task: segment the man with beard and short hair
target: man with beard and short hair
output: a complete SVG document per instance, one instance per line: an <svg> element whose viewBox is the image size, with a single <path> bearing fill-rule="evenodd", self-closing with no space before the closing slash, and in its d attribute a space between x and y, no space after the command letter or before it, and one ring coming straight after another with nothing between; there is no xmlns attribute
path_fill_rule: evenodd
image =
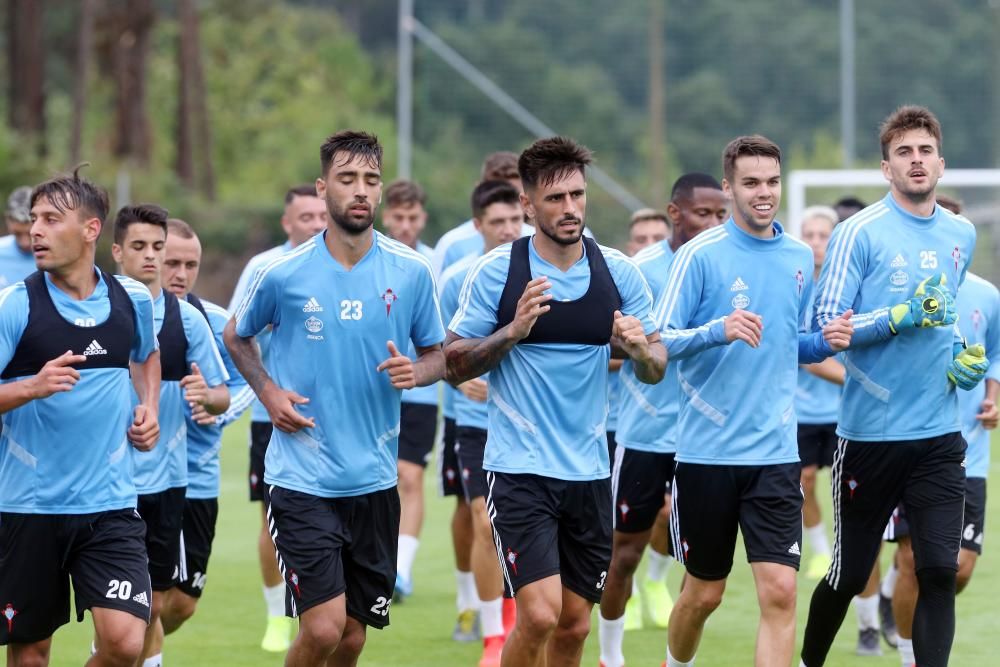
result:
<svg viewBox="0 0 1000 667"><path fill-rule="evenodd" d="M299 631L286 656L286 667L356 664L363 648L367 626L386 627L395 581L399 510L396 467L402 390L434 383L443 376L444 360L439 346L444 338L430 262L418 253L373 230L374 214L382 193L382 148L373 134L341 130L321 146L321 177L316 180L317 193L325 200L330 220L325 231L262 267L225 331L225 342L238 368L266 408L274 427L265 462L269 521L281 571L287 584L286 613L299 619ZM271 325L271 361L265 370L253 337ZM411 339L419 356L413 361L399 351Z"/></svg>

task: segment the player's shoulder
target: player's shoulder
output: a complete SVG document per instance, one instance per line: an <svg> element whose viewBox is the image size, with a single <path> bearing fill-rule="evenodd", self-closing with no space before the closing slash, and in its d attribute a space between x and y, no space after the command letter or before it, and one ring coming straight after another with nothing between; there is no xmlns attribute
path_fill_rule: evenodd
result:
<svg viewBox="0 0 1000 667"><path fill-rule="evenodd" d="M16 240L13 234L7 234L9 235L0 236L0 254L6 255L16 248Z"/></svg>
<svg viewBox="0 0 1000 667"><path fill-rule="evenodd" d="M787 247L797 256L813 258L813 250L809 245L800 239L786 232L783 235L786 241Z"/></svg>
<svg viewBox="0 0 1000 667"><path fill-rule="evenodd" d="M832 236L844 239L853 239L860 235L867 235L883 229L887 223L894 219L891 214L893 210L884 199L873 203L836 225Z"/></svg>
<svg viewBox="0 0 1000 667"><path fill-rule="evenodd" d="M632 259L641 269L644 265L662 262L668 263L674 254L668 240L664 239L643 248L634 255Z"/></svg>
<svg viewBox="0 0 1000 667"><path fill-rule="evenodd" d="M19 281L0 289L0 312L5 308L14 308L16 304L27 303L27 290L24 281Z"/></svg>
<svg viewBox="0 0 1000 667"><path fill-rule="evenodd" d="M475 238L478 234L473 221L469 219L442 235L435 247L435 251L440 252L446 251L448 247L459 241L469 238Z"/></svg>
<svg viewBox="0 0 1000 667"><path fill-rule="evenodd" d="M937 210L942 214L944 220L955 226L957 230L970 236L974 239L976 235L976 229L974 223L964 216L953 212L942 206L937 206Z"/></svg>
<svg viewBox="0 0 1000 667"><path fill-rule="evenodd" d="M313 257L317 249L316 237L312 237L292 250L271 256L272 257L258 266L255 272L255 283L267 278L282 278L289 273L294 271Z"/></svg>
<svg viewBox="0 0 1000 667"><path fill-rule="evenodd" d="M499 277L500 281L505 281L510 264L512 244L508 243L498 247L483 255L477 258L469 270L472 280L487 279L495 279Z"/></svg>
<svg viewBox="0 0 1000 667"><path fill-rule="evenodd" d="M677 266L684 266L693 261L697 261L702 258L710 257L717 253L722 252L726 245L722 243L731 237L728 227L724 224L702 232L692 239L682 245L676 252L671 263Z"/></svg>
<svg viewBox="0 0 1000 667"><path fill-rule="evenodd" d="M611 272L617 275L622 275L630 273L641 274L641 270L635 260L619 250L611 247L596 244Z"/></svg>
<svg viewBox="0 0 1000 667"><path fill-rule="evenodd" d="M379 232L374 231L374 241L382 255L383 260L405 271L426 271L434 275L430 259L420 252L404 244L394 240Z"/></svg>
<svg viewBox="0 0 1000 667"><path fill-rule="evenodd" d="M970 271L966 273L964 288L968 286L992 299L996 299L1000 298L1000 290L991 282L980 276Z"/></svg>
<svg viewBox="0 0 1000 667"><path fill-rule="evenodd" d="M453 264L447 267L442 273L438 280L439 284L439 288L443 293L450 285L457 284L461 285L471 269L481 257L475 255L466 255Z"/></svg>
<svg viewBox="0 0 1000 667"><path fill-rule="evenodd" d="M144 301L153 302L153 298L147 286L140 282L127 276L116 274L113 276L125 290L132 299L136 301Z"/></svg>
<svg viewBox="0 0 1000 667"><path fill-rule="evenodd" d="M186 320L200 320L204 322L205 318L196 306L192 304L185 299L178 298L177 300L181 316Z"/></svg>
<svg viewBox="0 0 1000 667"><path fill-rule="evenodd" d="M223 307L206 299L200 299L202 306L210 317L222 317L228 320L230 313Z"/></svg>

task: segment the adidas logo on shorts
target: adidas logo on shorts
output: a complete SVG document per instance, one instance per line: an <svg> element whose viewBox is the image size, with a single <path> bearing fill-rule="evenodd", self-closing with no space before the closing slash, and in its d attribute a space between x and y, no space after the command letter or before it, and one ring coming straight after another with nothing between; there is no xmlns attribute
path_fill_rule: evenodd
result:
<svg viewBox="0 0 1000 667"><path fill-rule="evenodd" d="M133 596L132 600L144 606L149 607L149 603L147 595L145 591L142 591L134 596Z"/></svg>
<svg viewBox="0 0 1000 667"><path fill-rule="evenodd" d="M83 353L85 356L106 355L108 351L105 349L94 339L86 348Z"/></svg>
<svg viewBox="0 0 1000 667"><path fill-rule="evenodd" d="M731 291L740 291L747 290L748 288L747 284L743 281L741 277L737 277L737 278L731 286Z"/></svg>
<svg viewBox="0 0 1000 667"><path fill-rule="evenodd" d="M314 297L310 297L304 306L302 311L308 313L323 312L323 308L317 301Z"/></svg>
<svg viewBox="0 0 1000 667"><path fill-rule="evenodd" d="M793 555L800 556L800 548L798 542L796 542L788 549L788 553Z"/></svg>

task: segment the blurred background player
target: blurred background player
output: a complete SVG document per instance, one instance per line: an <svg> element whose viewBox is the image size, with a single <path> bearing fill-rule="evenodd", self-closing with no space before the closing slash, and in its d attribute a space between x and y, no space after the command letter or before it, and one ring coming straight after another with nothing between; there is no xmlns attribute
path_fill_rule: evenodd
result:
<svg viewBox="0 0 1000 667"><path fill-rule="evenodd" d="M145 285L153 297L154 325L160 349L161 380L159 402L160 442L151 452L134 451L132 456L133 474L138 494L138 510L146 525L146 543L152 592L151 616L144 643L142 667L162 667L163 629L160 619L165 594L187 576L181 537L188 474L186 414L190 404L197 404L210 415L221 414L229 407L230 396L225 384L228 376L207 321L195 307L162 288L162 270L167 229L167 212L154 204L121 207L115 219L112 255L123 274Z"/></svg>
<svg viewBox="0 0 1000 667"><path fill-rule="evenodd" d="M487 485L483 462L488 430L488 373L460 384L454 404L459 475L466 500L472 511L474 538L471 555L484 648L478 667L498 667L505 636L504 605L513 603L503 597L504 586L491 524L486 507ZM481 253L467 255L450 266L440 278L442 318L449 321L458 309L460 291L470 270L482 255L521 237L524 214L517 189L505 181L484 181L474 188L471 199L474 224L485 242Z"/></svg>
<svg viewBox="0 0 1000 667"><path fill-rule="evenodd" d="M401 508L397 562L397 576L393 600L400 602L413 593L412 570L418 548L424 515L423 479L425 470L433 450L437 428L439 383L403 391L399 434L398 487ZM419 240L427 221L425 192L416 182L398 179L385 188L382 222L388 236L430 259L434 249ZM406 356L416 359L416 351L411 340L407 342Z"/></svg>
<svg viewBox="0 0 1000 667"><path fill-rule="evenodd" d="M8 197L4 216L7 235L0 238L0 288L13 284L25 278L36 270L34 256L31 249L30 228L31 230L30 204L32 189L28 186L19 186Z"/></svg>
<svg viewBox="0 0 1000 667"><path fill-rule="evenodd" d="M676 369L668 360L664 379L654 386L641 383L635 378L631 362L625 361L621 373L618 445L612 456L612 486L614 510L613 554L600 606L599 633L602 667L620 667L624 665L623 632L647 625L661 628L668 627L672 601L666 585L666 577L672 558L669 552L667 533L670 485L673 477L677 414L680 400ZM690 173L682 176L674 183L668 208L675 237L687 239L724 221L728 213L726 198L718 181L708 174ZM680 245L671 240L665 214L658 214L663 216L661 227L646 224L649 232L645 239L632 236L633 247L640 247L642 241L659 236L657 240L640 250L633 258L648 283L655 303L663 292L674 252ZM648 543L646 576L640 585L633 578Z"/></svg>
<svg viewBox="0 0 1000 667"><path fill-rule="evenodd" d="M161 614L161 621L165 635L174 632L194 614L207 582L207 572L217 521L223 422L222 417L209 414L201 404L189 401L185 407L188 477L182 525L181 542L186 571L181 571L178 583L166 593ZM201 264L202 246L194 230L184 221L172 218L167 220L167 232L162 273L162 286L179 299L185 300L196 308L207 321L212 331L216 348L222 358L229 377L226 386L233 400L250 390L236 368L222 340L222 332L230 316L226 310L213 303L198 297L192 291L196 284Z"/></svg>
<svg viewBox="0 0 1000 667"><path fill-rule="evenodd" d="M849 195L841 198L832 206L838 217L838 221L843 221L859 212L868 206L856 196Z"/></svg>
<svg viewBox="0 0 1000 667"><path fill-rule="evenodd" d="M249 489L250 501L261 501L261 525L258 537L258 555L263 585L263 595L267 612L267 624L260 648L270 652L283 652L289 647L294 630L294 620L285 616L285 587L276 559L274 546L267 529L265 488L263 484L265 456L272 430L267 412L254 394L249 396L245 395L231 406L234 413L223 416L223 421L228 422L246 409L246 400L252 400L249 451ZM228 308L231 314L241 304L257 271L269 262L303 243L327 227L327 213L325 203L319 198L314 184L304 184L289 189L285 195L281 226L287 237L287 242L259 254L250 259L240 275ZM270 331L263 331L256 338L265 366L268 362Z"/></svg>

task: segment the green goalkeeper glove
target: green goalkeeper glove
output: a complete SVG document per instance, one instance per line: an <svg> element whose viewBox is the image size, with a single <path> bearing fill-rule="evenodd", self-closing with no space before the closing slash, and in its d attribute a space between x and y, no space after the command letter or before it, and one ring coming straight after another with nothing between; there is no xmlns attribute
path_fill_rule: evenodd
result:
<svg viewBox="0 0 1000 667"><path fill-rule="evenodd" d="M891 308L889 314L889 328L894 335L903 329L944 326L954 324L957 320L957 313L954 306L954 300L946 285L946 275L938 274L923 280L918 286L910 299Z"/></svg>
<svg viewBox="0 0 1000 667"><path fill-rule="evenodd" d="M962 342L961 346L956 345L957 352L947 372L948 379L960 389L969 390L974 388L985 376L990 364L986 356L984 346L980 344L975 344L969 347Z"/></svg>

